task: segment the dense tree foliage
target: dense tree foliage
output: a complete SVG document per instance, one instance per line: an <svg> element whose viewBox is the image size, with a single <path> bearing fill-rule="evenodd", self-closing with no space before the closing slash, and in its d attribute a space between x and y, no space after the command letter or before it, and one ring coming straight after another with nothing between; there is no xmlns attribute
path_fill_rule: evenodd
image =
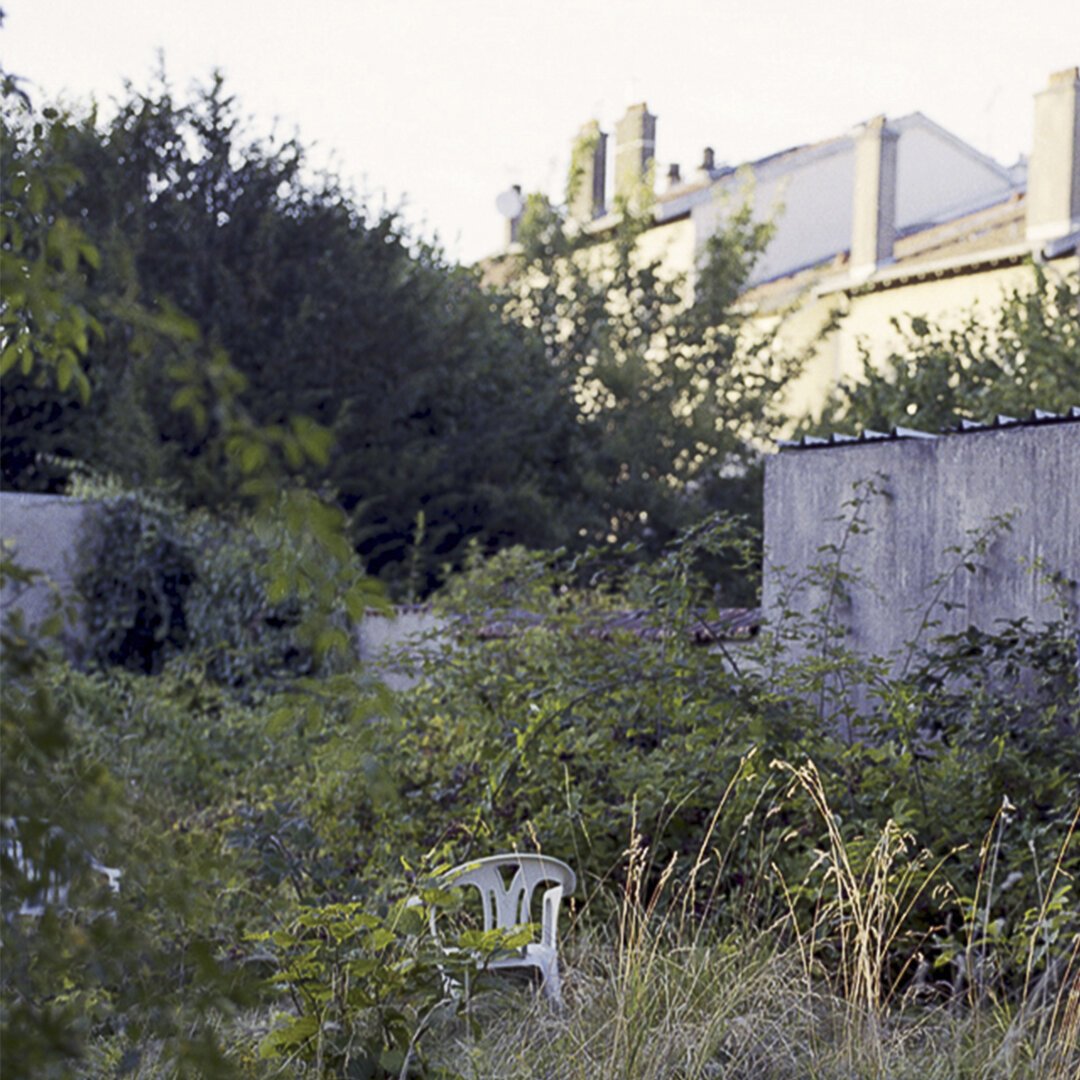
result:
<svg viewBox="0 0 1080 1080"><path fill-rule="evenodd" d="M653 552L704 511L719 505L759 514L757 455L749 448L771 421L770 402L786 374L762 346L750 346L734 301L768 233L742 213L710 244L692 289L635 254L649 211L626 209L615 235L598 243L568 227L559 211L534 198L522 232L526 244L511 288L482 292L472 271L446 264L434 246L411 239L392 212L370 213L333 176L311 174L297 141L248 138L220 77L188 102L178 102L164 79L147 94L129 87L111 119L58 116L38 123L15 107L5 111L6 169L23 216L21 176L34 167L59 177L30 208L77 253L64 264L80 296L70 298L79 363L64 359L63 380L43 385L11 357L4 383L3 483L28 490L57 490L65 484L64 459L78 459L139 485L169 484L190 505L221 505L234 497L237 473L212 403L221 383L211 358L227 356L230 385L254 424L271 429L298 415L332 432L336 446L327 464L307 467L308 479L327 486L351 515L354 541L370 569L397 582L402 591L425 592L473 541L489 551L512 542L548 547L635 538Z"/></svg>
<svg viewBox="0 0 1080 1080"><path fill-rule="evenodd" d="M188 104L178 103L164 82L147 95L131 90L107 124L94 115L35 123L15 108L5 111L6 170L17 198L16 179L40 159L63 179L49 190L49 205L29 203L56 223L75 223L101 255L92 266L73 267L97 336L77 331L87 383L43 386L14 363L4 380L4 480L10 486L49 491L65 482L54 458L77 458L139 484L170 483L189 504L222 504L235 488L211 401L199 424L176 409L177 377L203 379L212 349L222 349L243 381L236 388L254 423L269 427L301 415L333 432L337 449L327 466L308 468L309 478L331 486L353 518L356 543L372 570L401 578L412 567L421 588L473 538L490 547L515 539L541 545L560 541L558 504L573 471L567 444L574 434L573 410L527 336L506 320L466 270L447 265L433 246L412 241L391 212L369 215L333 177L310 175L297 142L247 139L220 78ZM152 324L164 305L188 319L207 349L195 362ZM406 565L406 553L415 542L422 550Z"/></svg>
<svg viewBox="0 0 1080 1080"><path fill-rule="evenodd" d="M752 220L748 206L732 214L727 227L709 240L693 279L665 271L660 259L644 257L639 240L652 221L651 202L643 190L640 198L619 203L617 226L602 235L581 229L540 195L529 198L520 228L521 254L507 257L511 314L540 335L548 362L560 374L580 413L581 465L587 486L576 532L591 542L636 541L655 554L681 530L711 510L722 508L757 514L759 444L777 417L772 406L792 367L772 353L769 339L755 339L736 300L771 230Z"/></svg>

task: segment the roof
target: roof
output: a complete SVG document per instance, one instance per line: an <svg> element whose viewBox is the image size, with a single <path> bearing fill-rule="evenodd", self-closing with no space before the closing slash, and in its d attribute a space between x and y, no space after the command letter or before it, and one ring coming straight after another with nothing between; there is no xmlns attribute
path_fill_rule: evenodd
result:
<svg viewBox="0 0 1080 1080"><path fill-rule="evenodd" d="M852 282L848 275L850 253L846 250L809 266L760 282L744 293L744 299L760 310L775 311L800 299L812 288L820 294L839 292L854 294L874 292L932 279L995 269L1004 265L1016 265L1033 256L1051 259L1072 255L1080 246L1080 234L1072 234L1035 247L1025 238L1026 193L1016 191L1003 200L944 222L915 226L906 230L895 239L893 261L882 265L868 280Z"/></svg>
<svg viewBox="0 0 1080 1080"><path fill-rule="evenodd" d="M708 170L698 169L692 177L656 195L654 212L656 225L662 225L685 216L696 207L714 198L716 190L725 190L732 182L737 184L752 177L752 184L783 176L812 162L851 149L853 136L849 133L814 142L787 148L737 166L723 165ZM616 220L610 213L599 221Z"/></svg>
<svg viewBox="0 0 1080 1080"><path fill-rule="evenodd" d="M946 256L953 256L996 249L1023 242L1025 238L1025 196L1018 191L1002 201L942 223L909 229L894 242L894 261L891 266L913 266Z"/></svg>
<svg viewBox="0 0 1080 1080"><path fill-rule="evenodd" d="M761 623L761 613L759 608L721 608L709 614L694 614L683 630L693 644L708 645L726 641L749 639L757 634ZM659 620L657 611L642 608L615 612L585 623L578 632L582 635L610 643L619 635L629 635L643 641L658 641L670 635L670 628ZM551 625L539 614L522 609L514 609L497 614L488 613L477 619L464 619L458 624L473 628L475 637L481 640L505 640L532 628L546 629Z"/></svg>
<svg viewBox="0 0 1080 1080"><path fill-rule="evenodd" d="M947 428L937 434L899 426L884 432L866 430L858 435L849 435L834 433L826 437L804 436L798 440L781 440L778 445L783 450L804 450L840 446L907 440L934 440L944 437L1011 428L1020 428L1062 423L1080 422L1080 407L1074 406L1064 413L1056 413L1037 409L1027 416L1021 418L999 415L989 422L981 422L960 418L956 426Z"/></svg>
<svg viewBox="0 0 1080 1080"><path fill-rule="evenodd" d="M732 608L718 608L708 613L694 612L683 630L694 645L705 645L752 638L758 633L761 623L760 608ZM511 608L500 611L492 609L475 615L459 615L450 619L458 631L472 634L477 640L506 640L531 629L550 629L554 621L536 612L521 608ZM669 632L669 625L664 625L654 610L645 608L609 612L586 622L575 632L594 639L608 642L624 634L646 641L662 640ZM427 615L434 613L435 607L429 602L394 605L392 617ZM387 618L387 611L369 609L368 616Z"/></svg>

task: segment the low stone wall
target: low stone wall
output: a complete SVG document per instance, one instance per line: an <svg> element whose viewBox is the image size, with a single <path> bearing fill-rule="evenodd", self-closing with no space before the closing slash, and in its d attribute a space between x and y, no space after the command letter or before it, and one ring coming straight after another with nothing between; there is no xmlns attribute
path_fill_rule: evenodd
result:
<svg viewBox="0 0 1080 1080"><path fill-rule="evenodd" d="M6 552L20 568L37 571L40 576L28 586L8 581L0 592L0 607L5 615L14 610L21 611L28 626L33 627L55 610L56 601L71 594L80 537L89 515L93 513L94 504L62 496L0 492L0 533ZM82 634L77 622L67 627L66 633L72 646L77 646Z"/></svg>
<svg viewBox="0 0 1080 1080"><path fill-rule="evenodd" d="M92 517L97 503L61 496L0 492L0 536L17 566L40 574L28 585L9 581L0 592L0 609L5 614L20 610L28 627L33 628L55 611L57 603L66 602L75 618L64 628L65 643L73 656L78 656L83 637L73 593L79 545L84 527ZM449 634L441 634L437 643L432 635L446 629L446 622L424 605L397 608L393 616L370 614L355 628L354 639L359 657L376 666L391 689L406 689L416 681L418 663L424 653L449 646Z"/></svg>
<svg viewBox="0 0 1080 1080"><path fill-rule="evenodd" d="M354 636L358 658L373 666L390 690L405 690L410 688L418 681L423 661L439 652L453 647L448 620L424 604L397 607L392 615L370 613L355 627Z"/></svg>

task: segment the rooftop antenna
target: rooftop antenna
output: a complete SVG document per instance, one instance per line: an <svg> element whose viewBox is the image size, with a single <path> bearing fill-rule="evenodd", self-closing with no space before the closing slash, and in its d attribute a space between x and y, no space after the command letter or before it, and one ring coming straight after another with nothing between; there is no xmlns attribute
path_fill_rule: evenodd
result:
<svg viewBox="0 0 1080 1080"><path fill-rule="evenodd" d="M994 107L1003 87L999 82L995 87L987 100L983 110L985 127L983 147L983 152L988 154L997 160L1000 151L994 140L995 124Z"/></svg>
<svg viewBox="0 0 1080 1080"><path fill-rule="evenodd" d="M524 208L520 185L513 185L508 189L502 192L496 197L496 207L500 215L509 220L516 218L521 214Z"/></svg>
<svg viewBox="0 0 1080 1080"><path fill-rule="evenodd" d="M496 199L496 207L501 216L506 219L505 236L505 242L508 247L516 242L518 238L518 229L524 208L524 201L522 197L520 185L515 184L498 195Z"/></svg>

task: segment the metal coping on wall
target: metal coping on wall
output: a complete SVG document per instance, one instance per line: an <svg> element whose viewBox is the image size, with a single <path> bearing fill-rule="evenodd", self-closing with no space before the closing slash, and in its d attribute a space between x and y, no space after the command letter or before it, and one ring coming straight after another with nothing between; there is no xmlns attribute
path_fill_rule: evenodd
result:
<svg viewBox="0 0 1080 1080"><path fill-rule="evenodd" d="M1017 428L1080 421L1080 407L1074 406L1064 413L1056 413L1036 409L1029 415L1021 418L999 415L990 422L980 422L961 418L956 425L943 429L937 434L899 426L884 432L866 430L858 435L849 435L834 433L826 437L804 436L798 440L780 440L778 445L781 450L802 450L845 445L875 443L916 439L932 440L947 436L1011 428Z"/></svg>

